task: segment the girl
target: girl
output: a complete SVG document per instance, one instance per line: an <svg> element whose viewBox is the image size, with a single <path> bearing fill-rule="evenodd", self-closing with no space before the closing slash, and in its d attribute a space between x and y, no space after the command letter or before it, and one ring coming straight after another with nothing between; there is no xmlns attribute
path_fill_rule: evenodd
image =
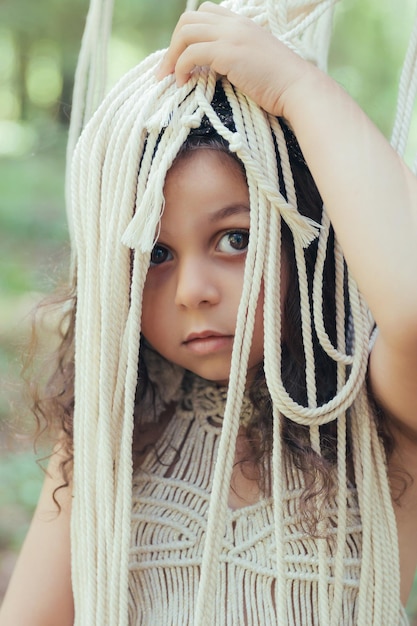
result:
<svg viewBox="0 0 417 626"><path fill-rule="evenodd" d="M2 610L0 624L102 624L398 625L407 623L404 608L416 566L417 374L417 184L413 175L353 101L325 73L290 50L269 31L282 32L283 10L258 2L218 6L207 2L180 18L165 56L156 54L126 76L104 102L83 133L72 166L75 286L67 326L47 398L37 403L38 412L54 411L62 429L41 498ZM289 32L302 32L300 13L284 12ZM364 297L378 326L375 333ZM307 46L295 37L290 47Z"/></svg>

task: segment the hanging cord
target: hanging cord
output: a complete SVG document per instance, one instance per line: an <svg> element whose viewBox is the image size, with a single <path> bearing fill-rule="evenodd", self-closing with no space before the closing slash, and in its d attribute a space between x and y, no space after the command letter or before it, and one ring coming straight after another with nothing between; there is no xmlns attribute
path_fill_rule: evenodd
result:
<svg viewBox="0 0 417 626"><path fill-rule="evenodd" d="M222 5L233 11L250 18L260 25L266 28L290 48L304 58L314 63L322 69L326 70L327 64L328 48L330 40L333 11L335 4L340 0L302 0L298 2L294 0L253 0L249 2L242 0L225 0Z"/></svg>
<svg viewBox="0 0 417 626"><path fill-rule="evenodd" d="M67 216L70 242L73 238L73 223L71 205L71 191L69 186L71 165L74 149L82 130L103 99L106 90L108 45L111 32L114 0L90 0L89 9L86 20L75 76L71 110L70 125L66 155L66 198Z"/></svg>
<svg viewBox="0 0 417 626"><path fill-rule="evenodd" d="M197 10L198 6L199 6L200 2L199 0L187 0L186 5L186 10L189 11Z"/></svg>
<svg viewBox="0 0 417 626"><path fill-rule="evenodd" d="M72 520L72 560L76 626L128 624L128 564L131 509L132 437L143 286L164 206L163 189L165 178L191 128L198 127L204 114L241 160L246 170L251 206L251 231L242 297L239 308L226 407L210 501L195 620L196 626L212 626L220 544L217 537L222 536L256 307L261 284L264 279L265 374L274 416L272 465L273 469L274 524L277 549L276 610L280 625L289 624L290 607L286 597L286 546L284 509L279 505L285 496L282 416L310 428L312 448L321 454L320 426L338 418L337 470L339 509L333 592L328 593L329 566L324 544L319 545L318 581L320 621L332 624L342 613L344 574L344 548L348 532L346 520L346 409L352 410L352 437L355 442L353 462L363 522L363 569L359 585L359 626L377 625L374 614L396 625L399 578L397 545L382 450L363 390L368 358L370 324L368 310L345 266L336 242L336 346L332 343L325 328L321 306L323 298L323 274L329 230L325 211L320 226L300 216L287 148L281 126L223 80L224 90L233 112L236 133L224 127L211 104L216 76L204 69L178 90L173 76L157 82L154 73L163 53L155 53L122 79L90 119L75 150L71 178L74 251L77 261L77 301L74 433L74 504ZM280 222L282 218L292 233L296 252L308 394L306 407L292 398L282 379L280 287L281 257ZM296 13L284 12L281 5L259 0L229 1L226 6L278 28L284 33L293 31L294 41L286 42L296 50L307 50L303 34L334 2L293 3ZM311 342L314 331L322 348L337 365L337 389L333 398L317 407L315 375L316 361ZM309 302L303 250L318 236L318 250L313 282L313 306ZM278 177L274 141L278 147L287 199L277 189ZM84 90L89 104L78 127L92 114L95 88ZM91 21L107 22L110 14L91 11ZM92 27L85 39L87 59L92 50L87 45L97 30ZM392 572L392 594L380 592ZM375 489L381 501L371 509L371 495ZM310 55L322 64L322 52L315 56L312 36ZM97 66L93 63L90 78L101 76ZM86 76L85 64L79 75Z"/></svg>
<svg viewBox="0 0 417 626"><path fill-rule="evenodd" d="M416 14L414 24L404 62L399 85L396 114L391 139L391 143L395 150L403 157L407 146L413 113L414 104L416 99L417 91L417 12ZM417 170L417 157L413 167L414 174Z"/></svg>

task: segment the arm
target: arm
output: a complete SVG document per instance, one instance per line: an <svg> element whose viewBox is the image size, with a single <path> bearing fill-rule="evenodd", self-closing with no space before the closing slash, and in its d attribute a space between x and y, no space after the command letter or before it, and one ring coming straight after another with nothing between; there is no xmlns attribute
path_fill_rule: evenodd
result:
<svg viewBox="0 0 417 626"><path fill-rule="evenodd" d="M0 612L0 626L57 626L72 626L74 618L71 584L70 559L70 517L71 495L68 487L57 492L56 496L61 508L60 513L52 498L53 490L63 482L58 469L59 455L55 454L51 461L38 504L28 534L26 538Z"/></svg>
<svg viewBox="0 0 417 626"><path fill-rule="evenodd" d="M170 46L159 70L159 77L175 72L178 84L184 84L195 66L210 66L228 79L270 113L285 117L293 128L322 196L350 268L377 321L379 333L370 362L371 385L378 400L407 430L411 439L415 438L417 429L417 181L383 136L343 89L318 69L300 58L275 38L246 18L236 16L224 8L205 2L198 11L184 14L177 25Z"/></svg>

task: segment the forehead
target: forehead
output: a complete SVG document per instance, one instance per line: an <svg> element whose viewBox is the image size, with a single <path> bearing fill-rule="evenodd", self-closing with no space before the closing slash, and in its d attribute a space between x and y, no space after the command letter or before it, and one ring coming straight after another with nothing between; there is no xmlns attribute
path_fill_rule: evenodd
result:
<svg viewBox="0 0 417 626"><path fill-rule="evenodd" d="M213 173L216 170L223 169L225 174L233 178L237 177L240 180L244 180L246 185L246 178L243 164L231 153L211 146L199 146L182 152L176 159L167 174L167 179L172 177L172 175L186 175L188 171L195 168L200 175L204 175L204 170L206 170L208 175Z"/></svg>
<svg viewBox="0 0 417 626"><path fill-rule="evenodd" d="M181 156L174 164L167 174L164 189L165 205L162 217L162 229L172 231L179 229L181 221L187 220L188 224L197 223L197 217L211 222L239 214L249 213L249 193L245 178L241 167L234 158L223 152L208 149L199 149Z"/></svg>

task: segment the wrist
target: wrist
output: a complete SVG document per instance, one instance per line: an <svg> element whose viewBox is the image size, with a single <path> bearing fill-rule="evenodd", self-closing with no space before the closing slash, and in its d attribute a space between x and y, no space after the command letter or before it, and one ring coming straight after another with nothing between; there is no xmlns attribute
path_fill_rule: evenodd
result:
<svg viewBox="0 0 417 626"><path fill-rule="evenodd" d="M280 106L284 117L291 123L295 122L300 114L304 119L310 107L314 109L316 105L316 101L323 98L323 93L326 93L328 89L328 83L332 80L314 65L300 58L301 63L298 71L289 82L282 94Z"/></svg>

